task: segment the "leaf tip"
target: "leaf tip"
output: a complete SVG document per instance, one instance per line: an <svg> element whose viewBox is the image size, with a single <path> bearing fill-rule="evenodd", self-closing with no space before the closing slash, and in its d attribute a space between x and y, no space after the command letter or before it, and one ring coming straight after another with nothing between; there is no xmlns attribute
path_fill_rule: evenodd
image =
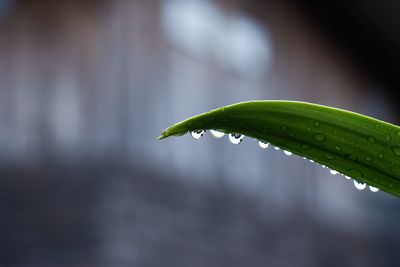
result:
<svg viewBox="0 0 400 267"><path fill-rule="evenodd" d="M170 136L171 136L171 132L167 129L165 130L155 139L160 140L161 140L166 138Z"/></svg>
<svg viewBox="0 0 400 267"><path fill-rule="evenodd" d="M167 136L163 131L163 133L155 139L160 140L161 140L166 138Z"/></svg>

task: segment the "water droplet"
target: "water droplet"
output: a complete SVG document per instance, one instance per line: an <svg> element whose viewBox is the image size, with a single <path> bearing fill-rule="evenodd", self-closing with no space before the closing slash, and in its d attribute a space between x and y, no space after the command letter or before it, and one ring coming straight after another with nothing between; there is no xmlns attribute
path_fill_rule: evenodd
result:
<svg viewBox="0 0 400 267"><path fill-rule="evenodd" d="M264 149L268 148L269 144L262 141L259 141L259 146L263 149Z"/></svg>
<svg viewBox="0 0 400 267"><path fill-rule="evenodd" d="M314 161L312 159L308 160L312 163L314 163Z"/></svg>
<svg viewBox="0 0 400 267"><path fill-rule="evenodd" d="M210 130L211 135L216 138L222 138L225 134L226 133L214 130Z"/></svg>
<svg viewBox="0 0 400 267"><path fill-rule="evenodd" d="M205 132L204 130L193 130L195 131L191 131L190 133L193 138L197 140L203 137L203 136Z"/></svg>
<svg viewBox="0 0 400 267"><path fill-rule="evenodd" d="M378 156L381 160L382 158L383 160L384 156L383 154L379 154Z"/></svg>
<svg viewBox="0 0 400 267"><path fill-rule="evenodd" d="M392 150L397 156L400 156L400 147L396 146L394 146L393 145Z"/></svg>
<svg viewBox="0 0 400 267"><path fill-rule="evenodd" d="M349 176L345 175L345 178L349 180L351 178Z"/></svg>
<svg viewBox="0 0 400 267"><path fill-rule="evenodd" d="M289 151L285 150L284 149L284 154L288 156L292 155L293 153Z"/></svg>
<svg viewBox="0 0 400 267"><path fill-rule="evenodd" d="M324 165L320 165L323 167L321 168L326 168L326 166Z"/></svg>
<svg viewBox="0 0 400 267"><path fill-rule="evenodd" d="M229 134L229 139L232 144L237 144L241 143L244 137L244 135L238 134L232 133L234 134Z"/></svg>
<svg viewBox="0 0 400 267"><path fill-rule="evenodd" d="M392 184L391 182L389 185L390 188L393 188L394 186L393 182Z"/></svg>
<svg viewBox="0 0 400 267"><path fill-rule="evenodd" d="M390 137L387 133L385 136L385 137L387 141L390 141L391 138Z"/></svg>
<svg viewBox="0 0 400 267"><path fill-rule="evenodd" d="M369 136L368 139L369 142L372 143L376 143L376 138L372 136Z"/></svg>
<svg viewBox="0 0 400 267"><path fill-rule="evenodd" d="M354 181L354 185L357 190L364 190L366 188L366 184L365 183L361 183L356 181Z"/></svg>
<svg viewBox="0 0 400 267"><path fill-rule="evenodd" d="M313 135L313 136L316 141L321 142L325 140L325 135L318 133L316 134Z"/></svg>
<svg viewBox="0 0 400 267"><path fill-rule="evenodd" d="M335 148L338 152L339 151L342 149L338 146L335 146Z"/></svg>
<svg viewBox="0 0 400 267"><path fill-rule="evenodd" d="M380 190L378 188L371 186L369 186L369 190L373 192L377 192Z"/></svg>
<svg viewBox="0 0 400 267"><path fill-rule="evenodd" d="M335 170L332 170L331 168L330 173L333 175L335 175L339 173Z"/></svg>
<svg viewBox="0 0 400 267"><path fill-rule="evenodd" d="M315 125L313 126L318 127L320 123L318 121L313 124Z"/></svg>
<svg viewBox="0 0 400 267"><path fill-rule="evenodd" d="M276 146L273 148L276 150L280 150L280 148Z"/></svg>
<svg viewBox="0 0 400 267"><path fill-rule="evenodd" d="M372 159L373 158L369 157L364 158L368 161L372 161Z"/></svg>

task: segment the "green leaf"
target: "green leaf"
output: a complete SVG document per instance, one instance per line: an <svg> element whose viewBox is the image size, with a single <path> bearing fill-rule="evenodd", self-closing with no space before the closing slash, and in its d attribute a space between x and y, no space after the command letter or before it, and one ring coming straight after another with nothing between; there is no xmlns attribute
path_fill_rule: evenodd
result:
<svg viewBox="0 0 400 267"><path fill-rule="evenodd" d="M163 139L171 135L176 136L182 135L190 131L212 129L228 133L242 134L266 142L303 157L311 159L358 181L366 183L396 196L400 196L400 127L379 120L355 113L343 110L304 102L286 101L252 101L239 103L213 110L185 120L166 129L158 139Z"/></svg>

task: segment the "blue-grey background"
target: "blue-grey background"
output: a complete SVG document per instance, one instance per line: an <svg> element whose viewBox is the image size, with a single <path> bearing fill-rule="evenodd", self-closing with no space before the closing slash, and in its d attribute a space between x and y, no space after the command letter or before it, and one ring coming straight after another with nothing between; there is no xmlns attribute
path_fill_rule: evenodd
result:
<svg viewBox="0 0 400 267"><path fill-rule="evenodd" d="M307 101L351 110L395 123L400 119L396 90L399 84L399 23L397 2L386 1L369 5L360 0L349 1L341 5L334 2L303 1L179 0L79 0L63 1L0 0L0 266L177 266L396 266L399 260L400 234L397 230L400 212L400 200L383 192L357 191L351 182L297 156L286 156L280 151L260 149L256 141L247 138L238 146L231 145L227 138L215 139L208 135L199 141L187 136L159 141L155 140L162 130L173 123L205 111L235 102L257 99L286 99Z"/></svg>

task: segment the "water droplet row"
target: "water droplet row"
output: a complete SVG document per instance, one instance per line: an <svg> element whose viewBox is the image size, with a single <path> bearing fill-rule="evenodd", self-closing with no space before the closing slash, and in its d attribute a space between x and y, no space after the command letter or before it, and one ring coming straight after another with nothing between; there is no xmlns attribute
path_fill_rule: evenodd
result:
<svg viewBox="0 0 400 267"><path fill-rule="evenodd" d="M361 183L354 180L354 185L357 190L363 190L368 186L364 183ZM378 192L379 190L378 188L371 186L369 186L369 190L372 192Z"/></svg>
<svg viewBox="0 0 400 267"><path fill-rule="evenodd" d="M244 140L244 135L236 133L229 134L229 139L232 144L239 144ZM205 130L196 130L189 132L194 139L199 140L204 136ZM359 190L363 190L368 186L364 183L361 183L355 180L353 182L356 189ZM221 138L226 134L215 130L210 130L211 135L216 138ZM270 145L267 143L259 140L258 145L263 149L267 149ZM337 171L330 168L329 172L333 175L341 174L347 179L350 180L350 177L342 174ZM318 135L313 137L319 141L323 141L326 137ZM377 192L380 190L377 188L369 185L369 190L372 192ZM293 153L287 150L283 150L284 154L288 156L292 155ZM376 142L373 137L368 139L372 143ZM279 150L281 149L275 145L274 150ZM313 159L309 159L310 162L314 163ZM328 168L324 165L320 165L324 168ZM308 158L302 157L306 160Z"/></svg>
<svg viewBox="0 0 400 267"><path fill-rule="evenodd" d="M354 186L357 190L363 190L367 187L366 183L362 183L355 180L353 180ZM342 174L335 170L331 169L330 172L333 175L339 174L343 176L348 180L351 180L351 177ZM379 190L378 188L371 186L369 186L370 191L373 192L378 192Z"/></svg>

